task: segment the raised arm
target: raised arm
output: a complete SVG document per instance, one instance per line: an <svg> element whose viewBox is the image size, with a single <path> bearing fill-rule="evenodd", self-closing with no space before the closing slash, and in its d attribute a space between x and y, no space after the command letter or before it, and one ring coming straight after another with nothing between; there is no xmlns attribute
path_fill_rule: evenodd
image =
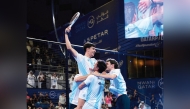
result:
<svg viewBox="0 0 190 109"><path fill-rule="evenodd" d="M69 27L68 26L65 30L65 41L67 49L68 50L71 52L74 57L76 57L78 53L74 48L72 48L70 41L68 37L69 32L70 34L71 28Z"/></svg>

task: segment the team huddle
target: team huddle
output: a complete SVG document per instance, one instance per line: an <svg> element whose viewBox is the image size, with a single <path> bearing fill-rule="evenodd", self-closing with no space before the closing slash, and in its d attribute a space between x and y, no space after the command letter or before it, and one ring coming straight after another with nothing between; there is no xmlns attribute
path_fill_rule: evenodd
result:
<svg viewBox="0 0 190 109"><path fill-rule="evenodd" d="M126 88L126 84L122 75L119 68L118 63L115 59L109 58L105 61L101 60L97 60L94 58L92 58L94 55L96 51L95 49L95 45L89 42L85 43L83 47L84 49L85 54L83 55L79 53L73 48L72 47L68 37L68 34L72 28L68 27L65 30L65 40L67 49L70 51L77 62L79 73L74 77L74 81L69 98L69 103L70 101L69 108L72 109L101 109L102 101L103 96L104 98L104 91L105 79L109 79L110 80L110 84L109 91L117 97L116 105L116 109L129 109L130 107L130 101L127 95Z"/></svg>

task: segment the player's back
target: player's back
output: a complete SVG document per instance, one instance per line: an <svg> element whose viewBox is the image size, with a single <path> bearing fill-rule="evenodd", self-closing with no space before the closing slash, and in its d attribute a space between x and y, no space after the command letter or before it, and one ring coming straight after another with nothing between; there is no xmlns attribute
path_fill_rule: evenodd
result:
<svg viewBox="0 0 190 109"><path fill-rule="evenodd" d="M86 102L87 103L92 106L96 108L99 108L100 104L101 106L102 100L102 99L104 91L105 79L103 78L92 75L89 76L91 76L90 79L91 77L91 82L88 86L88 92Z"/></svg>

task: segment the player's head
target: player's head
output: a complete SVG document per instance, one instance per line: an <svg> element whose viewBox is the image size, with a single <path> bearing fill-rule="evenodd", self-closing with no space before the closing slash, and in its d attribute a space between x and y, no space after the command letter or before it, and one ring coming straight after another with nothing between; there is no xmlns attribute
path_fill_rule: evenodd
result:
<svg viewBox="0 0 190 109"><path fill-rule="evenodd" d="M30 75L33 75L33 71L31 69L29 72Z"/></svg>
<svg viewBox="0 0 190 109"><path fill-rule="evenodd" d="M108 58L106 61L107 69L105 69L109 71L113 69L118 69L119 67L118 63L115 59L111 58Z"/></svg>
<svg viewBox="0 0 190 109"><path fill-rule="evenodd" d="M105 61L101 60L98 60L94 66L94 69L92 70L97 71L100 73L101 73L106 70L106 65Z"/></svg>
<svg viewBox="0 0 190 109"><path fill-rule="evenodd" d="M89 57L93 57L96 51L95 49L95 45L93 43L87 42L86 42L83 47L84 49L85 55L86 53Z"/></svg>

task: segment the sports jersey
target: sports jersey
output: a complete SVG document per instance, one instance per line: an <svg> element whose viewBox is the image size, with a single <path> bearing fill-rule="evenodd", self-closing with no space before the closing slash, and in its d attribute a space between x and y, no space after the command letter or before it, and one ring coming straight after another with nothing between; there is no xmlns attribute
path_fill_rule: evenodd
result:
<svg viewBox="0 0 190 109"><path fill-rule="evenodd" d="M84 105L82 109L100 109L102 102L103 95L104 91L105 79L103 78L92 75L88 76L86 80L83 82L87 85L85 86L88 87L88 91L85 104Z"/></svg>
<svg viewBox="0 0 190 109"><path fill-rule="evenodd" d="M110 74L115 74L116 76L117 77L112 80L110 80L110 85L109 89L111 93L117 96L119 94L126 94L126 84L124 79L120 71L120 69L115 69L113 70L112 71L111 69Z"/></svg>

